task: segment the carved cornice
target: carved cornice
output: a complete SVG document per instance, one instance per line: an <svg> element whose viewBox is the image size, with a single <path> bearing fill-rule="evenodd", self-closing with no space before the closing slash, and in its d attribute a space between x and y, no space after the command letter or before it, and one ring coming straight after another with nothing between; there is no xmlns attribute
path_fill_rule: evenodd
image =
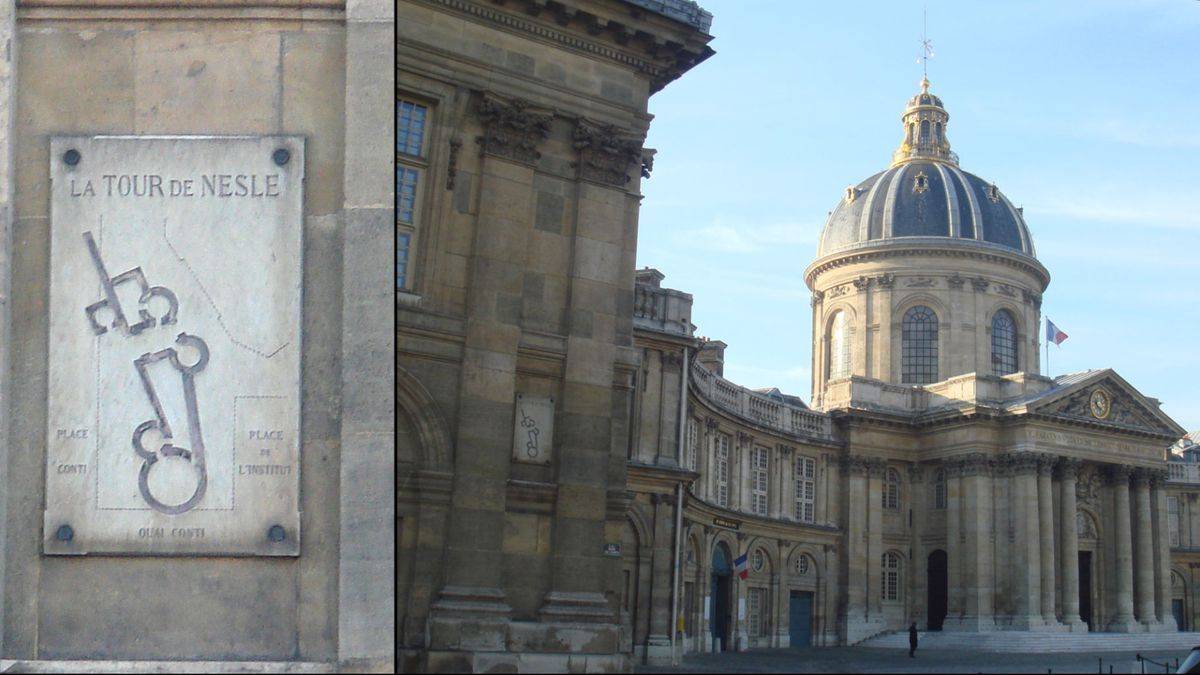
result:
<svg viewBox="0 0 1200 675"><path fill-rule="evenodd" d="M506 99L486 91L480 100L477 111L485 131L477 140L483 154L490 154L526 164L535 164L541 155L537 147L548 137L553 115L552 111L536 108L528 101L518 98Z"/></svg>
<svg viewBox="0 0 1200 675"><path fill-rule="evenodd" d="M619 187L625 186L630 181L629 170L636 165L640 165L644 157L641 139L628 135L614 125L599 123L580 118L573 132L573 145L579 153L579 160L577 164L581 178Z"/></svg>
<svg viewBox="0 0 1200 675"><path fill-rule="evenodd" d="M977 260L1005 265L1033 275L1045 287L1049 282L1049 273L1037 260L1019 253L951 243L944 245L938 245L931 242L916 242L906 245L889 239L889 245L854 248L844 251L831 253L813 262L806 270L804 275L806 284L812 289L816 276L835 268L890 258L910 258L916 256L923 256ZM966 281L956 273L947 280L952 288L959 288L959 280Z"/></svg>

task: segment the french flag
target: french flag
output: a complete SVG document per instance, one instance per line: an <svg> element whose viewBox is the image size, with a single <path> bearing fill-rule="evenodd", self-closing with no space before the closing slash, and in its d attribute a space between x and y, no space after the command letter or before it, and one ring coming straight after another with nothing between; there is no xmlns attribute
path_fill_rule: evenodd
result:
<svg viewBox="0 0 1200 675"><path fill-rule="evenodd" d="M744 553L740 556L736 558L734 562L735 570L739 578L745 580L748 576L748 565L747 563L748 555Z"/></svg>
<svg viewBox="0 0 1200 675"><path fill-rule="evenodd" d="M1047 317L1046 322L1046 340L1049 342L1053 342L1056 346L1059 345L1068 338L1067 334L1061 330Z"/></svg>

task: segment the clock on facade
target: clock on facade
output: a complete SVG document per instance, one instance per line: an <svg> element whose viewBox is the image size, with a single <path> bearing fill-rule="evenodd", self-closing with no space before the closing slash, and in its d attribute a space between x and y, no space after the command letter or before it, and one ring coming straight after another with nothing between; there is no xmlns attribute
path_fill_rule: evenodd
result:
<svg viewBox="0 0 1200 675"><path fill-rule="evenodd" d="M1103 389L1097 389L1092 392L1089 401L1089 406L1091 414L1098 419L1103 419L1107 418L1110 412L1111 406L1109 395Z"/></svg>

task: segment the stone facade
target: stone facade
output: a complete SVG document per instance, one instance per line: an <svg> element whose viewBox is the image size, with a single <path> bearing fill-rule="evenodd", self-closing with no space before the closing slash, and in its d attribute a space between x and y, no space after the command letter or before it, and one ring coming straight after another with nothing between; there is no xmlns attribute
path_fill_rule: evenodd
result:
<svg viewBox="0 0 1200 675"><path fill-rule="evenodd" d="M0 427L5 439L0 463L3 657L9 659L302 661L384 673L394 668L394 429L390 367L394 351L391 241L394 229L392 152L374 140L390 124L394 34L392 2L364 1L110 3L33 1L1 4L6 48L0 69L0 204L4 235L0 247ZM303 298L300 314L300 419L298 440L300 547L295 557L204 555L47 555L42 539L49 418L47 362L57 346L48 342L51 231L66 226L50 213L51 136L235 135L304 137L305 184L300 218L303 246L299 284L289 290ZM248 292L246 302L272 302ZM236 285L236 274L214 282Z"/></svg>
<svg viewBox="0 0 1200 675"><path fill-rule="evenodd" d="M400 647L405 669L486 670L491 668L621 670L630 666L616 614L622 557L614 557L630 502L626 462L637 355L633 347L634 264L641 179L649 175L653 152L644 148L648 96L709 55L706 13L685 2L419 0L398 7L397 119L402 129L399 235L404 255L397 279L399 427ZM668 505L662 502L651 529L667 549ZM539 421L526 405L552 409L552 428ZM669 625L658 623L656 638L669 639ZM655 599L669 603L669 589L659 587Z"/></svg>

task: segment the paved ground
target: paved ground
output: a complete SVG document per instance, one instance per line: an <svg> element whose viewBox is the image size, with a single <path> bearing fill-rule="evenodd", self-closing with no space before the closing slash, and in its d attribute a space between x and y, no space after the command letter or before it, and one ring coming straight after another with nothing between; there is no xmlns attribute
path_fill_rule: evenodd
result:
<svg viewBox="0 0 1200 675"><path fill-rule="evenodd" d="M1135 673L1144 672L1134 653L1113 652L1082 654L999 654L944 650L940 651L918 652L916 658L910 659L906 650L855 647L827 648L764 649L738 653L696 655L686 657L678 668L637 666L635 672L646 673L685 671L704 672L894 673L1110 673ZM1145 656L1160 662L1186 659L1188 651L1150 653ZM1145 673L1163 673L1164 668L1146 663Z"/></svg>

